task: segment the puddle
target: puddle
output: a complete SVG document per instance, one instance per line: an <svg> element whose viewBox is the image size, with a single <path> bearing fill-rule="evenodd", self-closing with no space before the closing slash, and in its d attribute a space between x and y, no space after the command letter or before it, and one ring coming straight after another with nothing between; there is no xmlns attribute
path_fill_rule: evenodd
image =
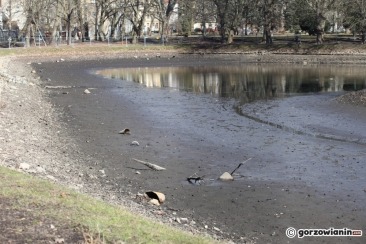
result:
<svg viewBox="0 0 366 244"><path fill-rule="evenodd" d="M341 142L348 142L357 144L366 145L364 137L338 135L337 133L326 133L299 127L300 121L296 121L296 114L289 113L290 107L284 109L284 117L295 122L291 124L281 120L272 120L267 116L263 116L263 111L259 112L262 116L258 116L250 109L242 110L243 106L251 104L258 101L265 102L281 98L292 98L301 96L306 101L314 100L316 94L333 96L349 91L366 89L366 71L363 67L339 66L269 65L241 64L227 66L213 66L205 67L201 66L177 67L157 67L106 69L97 71L97 74L109 78L121 80L121 82L134 82L148 88L157 89L171 89L182 92L187 92L198 95L209 95L215 97L225 98L227 104L231 104L234 108L236 113L258 123L267 125L288 132L300 135ZM310 106L307 112L309 116L313 116ZM226 98L233 99L235 103L229 103ZM295 116L290 118L286 116ZM173 98L168 98L173 101Z"/></svg>
<svg viewBox="0 0 366 244"><path fill-rule="evenodd" d="M259 65L237 64L239 65L222 66L196 67L192 66L188 67L163 67L123 68L99 70L96 74L109 78L135 82L150 88L172 89L199 94L209 94L216 97L235 98L241 105L260 100L265 100L285 97L291 95L331 92L339 92L360 90L366 88L366 71L363 67L319 66L279 65Z"/></svg>

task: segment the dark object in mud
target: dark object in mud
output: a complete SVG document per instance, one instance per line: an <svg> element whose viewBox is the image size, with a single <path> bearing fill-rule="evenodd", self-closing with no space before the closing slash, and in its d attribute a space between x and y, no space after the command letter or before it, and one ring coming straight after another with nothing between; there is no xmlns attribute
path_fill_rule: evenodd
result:
<svg viewBox="0 0 366 244"><path fill-rule="evenodd" d="M123 130L118 133L120 134L130 134L130 129L127 128L123 129Z"/></svg>
<svg viewBox="0 0 366 244"><path fill-rule="evenodd" d="M146 196L147 196L151 199L155 199L159 201L160 204L164 202L165 200L165 195L162 193L161 192L149 191L150 192L145 192Z"/></svg>
<svg viewBox="0 0 366 244"><path fill-rule="evenodd" d="M239 169L240 167L241 166L245 163L252 159L253 158L250 158L241 163L232 171L230 175L233 175L235 171Z"/></svg>
<svg viewBox="0 0 366 244"><path fill-rule="evenodd" d="M191 184L197 184L197 181L199 185L201 181L202 183L204 180L204 176L198 176L197 173L194 173L192 176L188 177L187 176L187 181Z"/></svg>
<svg viewBox="0 0 366 244"><path fill-rule="evenodd" d="M189 183L193 184L193 180L195 185L196 183L204 180L203 177L188 177L187 180Z"/></svg>

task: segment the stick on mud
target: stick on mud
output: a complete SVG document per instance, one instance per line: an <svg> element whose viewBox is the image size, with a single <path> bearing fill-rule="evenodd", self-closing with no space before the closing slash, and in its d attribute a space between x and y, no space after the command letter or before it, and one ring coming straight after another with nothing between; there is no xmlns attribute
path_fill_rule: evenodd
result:
<svg viewBox="0 0 366 244"><path fill-rule="evenodd" d="M162 167L155 164L154 164L140 160L136 159L133 158L133 160L142 164L152 169L157 171L161 171L166 170L166 169Z"/></svg>
<svg viewBox="0 0 366 244"><path fill-rule="evenodd" d="M250 158L246 160L238 165L231 173L232 176L236 170L240 168L240 166L252 159L253 158Z"/></svg>

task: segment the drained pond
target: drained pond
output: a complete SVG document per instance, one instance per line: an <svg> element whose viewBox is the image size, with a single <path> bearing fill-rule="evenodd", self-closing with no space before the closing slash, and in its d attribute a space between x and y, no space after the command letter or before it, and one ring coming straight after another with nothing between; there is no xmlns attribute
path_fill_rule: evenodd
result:
<svg viewBox="0 0 366 244"><path fill-rule="evenodd" d="M65 89L48 89L50 97L57 108L63 112L68 132L77 141L81 151L88 156L81 160L86 169L95 170L94 175L100 175L100 170L105 173L99 180L118 198L135 199L136 194L152 190L166 194L166 201L159 209L172 218L182 217L195 221L194 228L201 229L217 227L230 238L235 237L238 243L244 242L241 236L262 243L268 242L283 243L289 240L284 233L289 226L300 228L362 228L365 219L366 143L366 108L337 102L337 97L344 93L366 88L366 68L359 66L335 66L244 64L234 60L216 60L193 56L181 58L131 59L53 63L38 65L46 85L69 87ZM217 179L225 172L232 172L241 162L246 162L235 172L233 181L222 182ZM165 167L166 171L154 171L138 163L133 158ZM204 179L198 184L190 184L186 179L192 176ZM118 134L126 127L132 132L128 135ZM155 208L149 205L148 210L154 212ZM139 142L139 146L131 145L133 141ZM87 87L91 94L83 93Z"/></svg>

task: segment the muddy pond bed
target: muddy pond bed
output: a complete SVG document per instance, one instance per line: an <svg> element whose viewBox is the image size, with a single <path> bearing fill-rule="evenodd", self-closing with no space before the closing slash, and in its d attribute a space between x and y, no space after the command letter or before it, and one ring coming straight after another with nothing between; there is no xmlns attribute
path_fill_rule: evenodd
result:
<svg viewBox="0 0 366 244"><path fill-rule="evenodd" d="M166 202L159 208L168 215L189 219L189 224L199 229L206 229L237 242L280 243L291 241L286 235L286 228L336 228L365 229L366 173L366 112L364 107L338 103L335 99L346 92L365 88L363 69L355 67L318 66L318 77L309 71L312 67L286 65L284 74L278 66L242 64L240 59L228 58L218 60L198 56L190 57L78 61L34 64L46 86L64 86L70 88L47 90L51 101L63 115L63 119L67 125L65 132L77 141L84 153L94 158L94 162L85 162L85 167L97 167L104 170L106 177L100 179L108 189L113 189L116 195L121 198L149 190L159 191L166 194ZM95 74L101 70L120 67L130 68L130 76L120 79L114 74L107 78ZM239 168L234 176L235 181L221 182L216 179L225 171L230 172L248 158L253 158ZM163 171L153 171L133 161L132 158L155 163L167 169ZM174 76L193 77L201 82L184 84L168 81ZM332 237L332 241L344 241L350 243L364 243L364 237ZM191 184L185 179L195 174L205 178L200 184ZM219 65L223 67L243 67L223 74L215 71ZM309 243L319 243L319 238L308 237L297 241ZM133 77L151 77L150 81L132 83ZM174 69L186 69L191 67L185 75L174 73ZM131 135L117 134L124 128L130 128ZM197 67L205 67L207 75L198 74ZM307 78L310 85L297 82L301 77ZM148 74L146 69L158 71L160 75ZM255 72L259 70L263 75L258 82ZM162 77L166 77L160 88L157 82ZM247 76L238 73L247 68ZM139 146L130 145L133 140L139 142ZM218 76L228 79L219 82ZM301 96L293 95L300 89ZM137 69L143 69L142 75L138 73ZM84 94L86 88L91 94Z"/></svg>

